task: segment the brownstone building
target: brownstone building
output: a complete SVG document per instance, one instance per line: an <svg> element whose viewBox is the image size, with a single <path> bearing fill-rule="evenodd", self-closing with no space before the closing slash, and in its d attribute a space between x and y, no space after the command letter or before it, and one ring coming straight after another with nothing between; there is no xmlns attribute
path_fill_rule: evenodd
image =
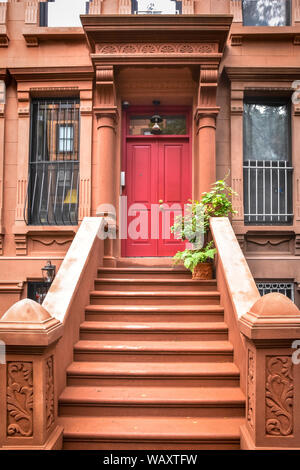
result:
<svg viewBox="0 0 300 470"><path fill-rule="evenodd" d="M65 448L274 448L300 447L299 386L295 364L291 362L291 342L299 336L297 307L281 297L261 297L270 292L280 292L300 306L300 164L298 156L300 125L300 0L93 0L89 2L8 0L0 3L0 313L0 331L9 355L3 382L13 389L17 370L21 386L38 387L45 400L26 409L20 421L8 412L0 437L3 448L61 448L63 435ZM238 195L234 198L233 234L227 221L212 221L212 231L218 251L217 281L192 286L186 272L172 269L170 258L181 245L162 236L133 239L121 236L120 205L144 204L148 213L150 205L160 202L183 204L189 199L199 199L213 182L229 173L228 180ZM260 392L262 382L272 401L273 357L294 373L294 381L275 365L282 384L293 391L289 401L279 404L285 420L275 417L269 404L261 414L259 410L266 399ZM136 340L142 353L143 372L133 378L132 400L127 403L119 387L132 385L130 372L115 364L132 362ZM43 304L48 313L25 301L4 314L15 302L28 297L42 303L47 290L40 271L49 259L59 272ZM117 233L117 239L95 240L103 216L108 217ZM249 324L264 311L278 320L257 320L262 329L260 346ZM151 378L162 394L150 390L149 401L142 401L137 387L151 387ZM165 406L174 425L157 424L158 417ZM28 330L12 326L20 320L18 306L24 308ZM259 303L241 329L243 337L236 328L255 303ZM102 384L106 390L102 402L94 388ZM61 15L63 4L70 3L70 16ZM185 336L182 344L173 346L179 332ZM132 322L132 337L126 338L128 323ZM168 402L168 390L172 386L174 402ZM185 379L189 391L185 396L181 380ZM35 340L27 339L32 327L36 334ZM37 410L46 403L46 416ZM45 372L46 386L38 381ZM112 416L121 420L114 428ZM198 326L200 312L205 325ZM134 318L141 323L137 333ZM115 354L109 360L107 347ZM17 398L8 403L13 409ZM184 310L186 321L178 316ZM135 214L128 212L129 222Z"/></svg>

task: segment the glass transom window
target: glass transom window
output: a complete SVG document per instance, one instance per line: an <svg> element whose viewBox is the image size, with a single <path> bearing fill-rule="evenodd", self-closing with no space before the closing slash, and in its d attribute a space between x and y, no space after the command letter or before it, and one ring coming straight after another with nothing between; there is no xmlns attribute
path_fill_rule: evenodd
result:
<svg viewBox="0 0 300 470"><path fill-rule="evenodd" d="M161 130L160 135L186 135L187 131L186 116L184 115L161 115L162 121L159 125ZM151 121L151 115L133 115L130 117L129 128L129 135L152 135L153 124Z"/></svg>
<svg viewBox="0 0 300 470"><path fill-rule="evenodd" d="M285 26L290 24L290 10L291 12L290 0L243 0L242 4L243 16L243 22L244 26Z"/></svg>

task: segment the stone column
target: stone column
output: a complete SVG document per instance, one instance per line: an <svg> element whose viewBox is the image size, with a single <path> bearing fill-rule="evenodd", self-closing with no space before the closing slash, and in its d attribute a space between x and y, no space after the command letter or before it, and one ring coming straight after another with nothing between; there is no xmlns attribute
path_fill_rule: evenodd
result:
<svg viewBox="0 0 300 470"><path fill-rule="evenodd" d="M58 450L62 448L62 438L63 428L57 424L57 404L56 363L55 359L56 343L62 335L63 327L59 320L53 318L42 306L31 300L24 299L11 307L0 321L0 338L6 349L5 361L0 360L0 380L2 385L0 391L0 450Z"/></svg>
<svg viewBox="0 0 300 470"><path fill-rule="evenodd" d="M199 195L211 189L211 185L216 181L216 119L220 108L213 108L209 109L205 108L198 108L196 116L199 153Z"/></svg>
<svg viewBox="0 0 300 470"><path fill-rule="evenodd" d="M210 190L212 185L216 179L216 119L220 109L216 105L216 98L218 75L218 67L212 65L211 68L201 68L200 73L198 93L198 103L195 115L195 119L197 128L198 148L198 155L199 181L198 194L196 194L196 198L200 199L202 193Z"/></svg>
<svg viewBox="0 0 300 470"><path fill-rule="evenodd" d="M118 178L116 172L116 128L118 120L118 112L116 102L116 98L113 66L97 66L96 71L96 84L97 88L96 105L94 109L97 121L97 146L96 161L94 173L93 190L94 210L97 216L105 216L108 224L108 236L105 243L104 260L104 265L114 266L116 262L114 254L114 247L113 240L116 235L116 210L117 204L116 197L118 189Z"/></svg>
<svg viewBox="0 0 300 470"><path fill-rule="evenodd" d="M246 348L247 373L246 422L241 429L241 448L247 450L288 449L300 449L300 320L300 312L293 302L283 295L278 293L271 293L258 300L247 314L243 315L239 322L241 331L245 338Z"/></svg>

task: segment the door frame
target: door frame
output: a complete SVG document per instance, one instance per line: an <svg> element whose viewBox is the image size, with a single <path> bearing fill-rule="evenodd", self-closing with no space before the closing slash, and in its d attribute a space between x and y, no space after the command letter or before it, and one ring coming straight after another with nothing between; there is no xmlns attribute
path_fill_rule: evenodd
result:
<svg viewBox="0 0 300 470"><path fill-rule="evenodd" d="M186 106L145 106L135 105L123 110L122 115L122 132L121 155L121 171L125 171L127 167L127 144L130 140L149 141L165 140L170 139L178 140L187 139L188 153L190 158L191 170L191 186L193 189L193 171L192 148L192 106ZM154 113L167 114L183 114L186 116L187 134L181 135L140 135L142 136L134 135L129 135L128 131L129 129L130 116L138 114L156 114ZM121 257L126 257L125 252L125 246L126 240L122 239L120 248L121 250ZM119 194L123 194L122 187Z"/></svg>

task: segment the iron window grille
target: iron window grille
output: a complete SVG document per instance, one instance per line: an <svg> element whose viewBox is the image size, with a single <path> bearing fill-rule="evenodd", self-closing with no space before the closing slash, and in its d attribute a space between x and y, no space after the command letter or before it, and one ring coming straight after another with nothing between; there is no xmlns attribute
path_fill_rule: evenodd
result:
<svg viewBox="0 0 300 470"><path fill-rule="evenodd" d="M291 0L242 0L243 26L287 26L291 24Z"/></svg>
<svg viewBox="0 0 300 470"><path fill-rule="evenodd" d="M47 283L43 282L28 282L27 294L28 298L33 300L40 304L42 304L47 294L50 287L51 286Z"/></svg>
<svg viewBox="0 0 300 470"><path fill-rule="evenodd" d="M291 300L294 302L294 283L292 282L278 281L269 281L267 282L257 282L256 284L259 291L260 295L265 295L269 293L277 292L281 293L286 296Z"/></svg>
<svg viewBox="0 0 300 470"><path fill-rule="evenodd" d="M290 144L291 140L290 109L289 103L283 102L277 102L271 103L264 100L250 101L244 103L244 155L243 170L244 192L244 220L246 225L289 225L293 223L293 207L292 194L293 168L291 164L291 155Z"/></svg>
<svg viewBox="0 0 300 470"><path fill-rule="evenodd" d="M79 99L45 99L43 100L33 100L31 106L30 156L27 194L24 217L27 225L78 225L79 179Z"/></svg>
<svg viewBox="0 0 300 470"><path fill-rule="evenodd" d="M151 14L153 15L162 14L166 13L162 10L158 10L158 4L156 0L148 0L147 2L143 2L143 4L141 7L141 2L138 0L132 0L132 13L135 14ZM168 1L173 2L175 3L174 14L182 14L182 1L170 0Z"/></svg>

